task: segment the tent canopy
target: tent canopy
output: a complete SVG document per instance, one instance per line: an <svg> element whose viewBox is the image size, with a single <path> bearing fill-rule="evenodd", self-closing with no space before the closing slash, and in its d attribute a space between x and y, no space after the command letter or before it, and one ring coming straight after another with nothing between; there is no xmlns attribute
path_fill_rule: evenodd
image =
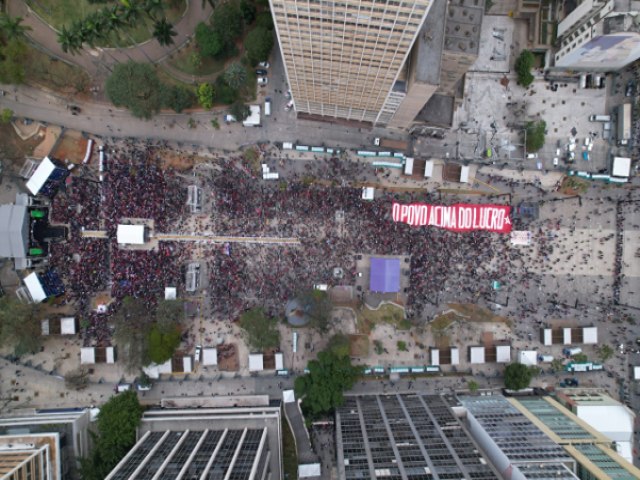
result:
<svg viewBox="0 0 640 480"><path fill-rule="evenodd" d="M49 178L51 174L56 168L52 161L46 156L42 161L26 184L27 189L31 192L34 196L38 194L46 182Z"/></svg>
<svg viewBox="0 0 640 480"><path fill-rule="evenodd" d="M370 290L375 292L390 293L395 293L400 291L400 260L396 258L371 258L370 285Z"/></svg>
<svg viewBox="0 0 640 480"><path fill-rule="evenodd" d="M34 302L39 303L45 300L47 296L37 274L34 272L25 277L23 281L28 290L31 297Z"/></svg>
<svg viewBox="0 0 640 480"><path fill-rule="evenodd" d="M144 225L117 225L117 242L120 244L134 244L139 245L145 243L144 234Z"/></svg>
<svg viewBox="0 0 640 480"><path fill-rule="evenodd" d="M0 206L0 257L13 258L22 258L26 256L29 224L27 216L27 207L23 205L14 205L9 204Z"/></svg>
<svg viewBox="0 0 640 480"><path fill-rule="evenodd" d="M629 177L631 173L631 159L624 157L614 157L613 162L612 172L612 176L621 177Z"/></svg>

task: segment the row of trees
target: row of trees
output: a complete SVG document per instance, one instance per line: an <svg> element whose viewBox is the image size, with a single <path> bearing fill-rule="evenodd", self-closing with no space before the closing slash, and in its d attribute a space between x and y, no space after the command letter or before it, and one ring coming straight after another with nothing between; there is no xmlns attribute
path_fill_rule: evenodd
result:
<svg viewBox="0 0 640 480"><path fill-rule="evenodd" d="M171 358L181 339L181 322L184 316L182 301L164 300L160 301L155 311L151 313L145 304L139 299L132 297L125 297L121 306L114 316L115 331L114 338L119 350L119 357L123 362L126 370L130 372L138 371L141 367L150 363L162 363Z"/></svg>
<svg viewBox="0 0 640 480"><path fill-rule="evenodd" d="M179 113L194 104L195 96L189 88L164 84L159 78L154 67L148 64L131 62L117 64L106 82L105 91L109 99L114 105L128 108L135 117L149 119L162 108L170 108Z"/></svg>
<svg viewBox="0 0 640 480"><path fill-rule="evenodd" d="M97 44L105 42L112 33L121 34L138 25L145 15L154 22L153 35L161 45L169 45L174 42L173 37L177 35L172 25L164 16L165 4L163 0L122 0L113 6L107 6L86 16L83 20L73 22L69 28L64 25L58 35L58 41L63 51L74 54L80 51L85 44L93 47Z"/></svg>
<svg viewBox="0 0 640 480"><path fill-rule="evenodd" d="M25 76L24 61L27 54L27 48L24 40L26 32L30 30L30 27L23 25L21 17L12 17L0 12L0 83L11 84L19 84L24 82Z"/></svg>

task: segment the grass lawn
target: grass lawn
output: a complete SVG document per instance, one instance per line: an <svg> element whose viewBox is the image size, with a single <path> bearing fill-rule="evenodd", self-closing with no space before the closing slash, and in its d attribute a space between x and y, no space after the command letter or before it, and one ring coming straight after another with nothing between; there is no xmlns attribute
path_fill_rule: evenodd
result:
<svg viewBox="0 0 640 480"><path fill-rule="evenodd" d="M111 2L100 4L92 4L85 0L26 0L29 6L48 23L59 31L63 25L68 27L74 22L82 19L89 14L117 3ZM152 37L153 23L147 16L143 14L142 19L135 28L127 30L127 34L112 34L104 43L100 42L100 46L123 47L148 40ZM168 21L174 23L180 19L186 7L186 2L179 8L170 8L164 11Z"/></svg>
<svg viewBox="0 0 640 480"><path fill-rule="evenodd" d="M285 480L296 480L297 476L298 462L296 448L294 438L288 423L283 414L281 420L282 438L283 464L284 476Z"/></svg>
<svg viewBox="0 0 640 480"><path fill-rule="evenodd" d="M375 324L382 322L388 323L396 326L397 329L404 330L409 330L411 327L411 323L405 319L404 310L397 306L390 304L385 304L376 310L372 310L365 307L357 311L357 325L359 333L368 334L375 328Z"/></svg>
<svg viewBox="0 0 640 480"><path fill-rule="evenodd" d="M448 307L455 310L456 312L465 317L464 320L470 322L486 322L503 323L510 324L509 320L505 317L500 316L495 314L489 310L474 304L469 304L449 303Z"/></svg>
<svg viewBox="0 0 640 480"><path fill-rule="evenodd" d="M88 75L84 70L61 61L52 58L27 44L28 51L24 64L27 81L43 85L53 90L66 93L78 93L86 90L90 83L90 79Z"/></svg>
<svg viewBox="0 0 640 480"><path fill-rule="evenodd" d="M211 57L202 55L201 58L201 64L198 68L194 67L190 60L192 53L198 51L193 41L190 45L171 55L168 61L169 64L176 69L188 74L198 76L206 76L223 72L225 66L226 60L222 59L215 59Z"/></svg>

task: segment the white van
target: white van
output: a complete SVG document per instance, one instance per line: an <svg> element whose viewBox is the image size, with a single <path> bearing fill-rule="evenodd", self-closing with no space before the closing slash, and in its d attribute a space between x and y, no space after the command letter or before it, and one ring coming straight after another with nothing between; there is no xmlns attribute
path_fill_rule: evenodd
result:
<svg viewBox="0 0 640 480"><path fill-rule="evenodd" d="M270 116L271 114L271 99L270 97L266 97L265 100L264 108L264 112L265 116Z"/></svg>
<svg viewBox="0 0 640 480"><path fill-rule="evenodd" d="M611 116L609 115L590 115L589 120L589 121L594 122L610 122L611 120Z"/></svg>
<svg viewBox="0 0 640 480"><path fill-rule="evenodd" d="M528 154L527 155L527 159L536 159L538 158L538 154L536 153L530 153Z"/></svg>

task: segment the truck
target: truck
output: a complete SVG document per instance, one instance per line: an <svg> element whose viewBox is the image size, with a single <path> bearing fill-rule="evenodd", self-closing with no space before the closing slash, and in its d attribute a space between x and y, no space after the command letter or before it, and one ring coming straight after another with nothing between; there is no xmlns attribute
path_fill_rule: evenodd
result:
<svg viewBox="0 0 640 480"><path fill-rule="evenodd" d="M538 361L542 363L551 363L554 359L555 358L551 355L539 355L538 357Z"/></svg>
<svg viewBox="0 0 640 480"><path fill-rule="evenodd" d="M611 120L611 116L609 115L592 115L588 118L590 122L610 122Z"/></svg>
<svg viewBox="0 0 640 480"><path fill-rule="evenodd" d="M251 127L260 126L261 122L260 115L261 111L261 107L258 105L250 105L250 114L243 122L244 127Z"/></svg>
<svg viewBox="0 0 640 480"><path fill-rule="evenodd" d="M582 349L578 347L570 347L568 348L564 348L563 351L563 355L568 356L573 356L582 353Z"/></svg>
<svg viewBox="0 0 640 480"><path fill-rule="evenodd" d="M408 142L400 140L396 140L378 137L374 138L374 145L378 147L382 147L382 148L395 150L405 152L408 150Z"/></svg>

